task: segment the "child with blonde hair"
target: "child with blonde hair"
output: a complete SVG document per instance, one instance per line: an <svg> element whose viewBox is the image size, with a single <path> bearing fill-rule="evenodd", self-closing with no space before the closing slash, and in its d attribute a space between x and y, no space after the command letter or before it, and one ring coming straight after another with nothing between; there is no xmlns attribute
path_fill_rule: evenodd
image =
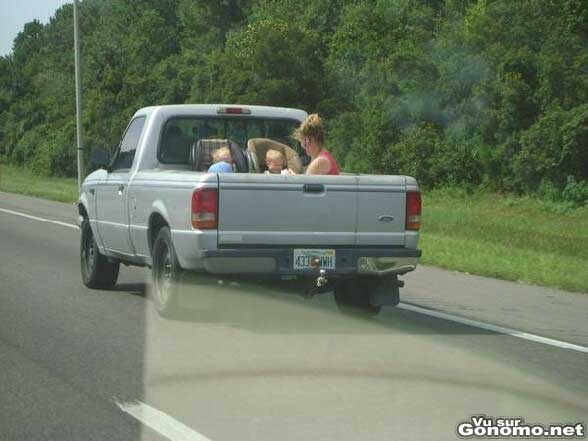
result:
<svg viewBox="0 0 588 441"><path fill-rule="evenodd" d="M230 150L228 147L222 147L215 150L211 153L213 164L209 167L208 172L211 173L228 173L233 172L232 163L232 158Z"/></svg>
<svg viewBox="0 0 588 441"><path fill-rule="evenodd" d="M284 155L280 151L273 149L269 149L266 154L266 158L265 159L268 170L265 171L266 174L290 174L290 171L287 169L283 169L286 161Z"/></svg>

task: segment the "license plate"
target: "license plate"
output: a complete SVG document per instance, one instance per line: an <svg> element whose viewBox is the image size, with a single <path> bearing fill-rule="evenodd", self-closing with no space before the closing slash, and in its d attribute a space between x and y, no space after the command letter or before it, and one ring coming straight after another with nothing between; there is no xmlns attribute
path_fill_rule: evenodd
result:
<svg viewBox="0 0 588 441"><path fill-rule="evenodd" d="M336 254L334 249L295 249L293 256L293 265L294 269L305 269L314 268L335 269L335 256Z"/></svg>

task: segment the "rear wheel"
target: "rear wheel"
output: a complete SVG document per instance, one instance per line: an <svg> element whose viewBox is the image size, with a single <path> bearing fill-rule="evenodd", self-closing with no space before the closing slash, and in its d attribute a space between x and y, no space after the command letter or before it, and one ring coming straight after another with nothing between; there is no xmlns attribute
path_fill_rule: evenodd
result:
<svg viewBox="0 0 588 441"><path fill-rule="evenodd" d="M101 254L96 243L89 221L84 219L81 226L80 258L82 279L85 286L96 289L108 289L113 287L116 283L118 276L120 267L120 263L109 262L107 258Z"/></svg>
<svg viewBox="0 0 588 441"><path fill-rule="evenodd" d="M155 308L161 316L170 317L177 313L178 307L179 287L179 283L182 271L177 258L171 237L169 227L165 226L160 229L153 246L152 261L153 294L152 298Z"/></svg>
<svg viewBox="0 0 588 441"><path fill-rule="evenodd" d="M375 316L381 311L381 306L375 306L370 303L370 280L366 278L356 278L342 281L334 290L334 295L337 306L339 310L345 313L356 313L369 316Z"/></svg>

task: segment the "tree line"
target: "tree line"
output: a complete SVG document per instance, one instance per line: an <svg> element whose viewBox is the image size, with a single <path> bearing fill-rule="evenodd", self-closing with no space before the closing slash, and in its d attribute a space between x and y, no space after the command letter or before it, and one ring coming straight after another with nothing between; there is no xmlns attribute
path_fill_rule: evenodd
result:
<svg viewBox="0 0 588 441"><path fill-rule="evenodd" d="M84 104L83 121L86 147L115 147L131 115L142 106L178 103L237 103L295 107L322 114L327 123L327 144L346 171L413 175L426 189L447 185L480 186L495 191L556 195L581 204L588 203L588 0L316 0L84 0L80 2ZM72 4L59 8L47 24L28 22L14 40L12 53L0 58L0 159L29 166L39 174L75 176L75 105Z"/></svg>

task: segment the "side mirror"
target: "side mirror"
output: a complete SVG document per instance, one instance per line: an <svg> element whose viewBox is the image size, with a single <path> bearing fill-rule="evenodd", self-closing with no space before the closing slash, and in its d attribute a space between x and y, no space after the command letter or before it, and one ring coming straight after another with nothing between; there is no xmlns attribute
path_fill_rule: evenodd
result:
<svg viewBox="0 0 588 441"><path fill-rule="evenodd" d="M98 148L91 151L90 162L93 168L102 168L107 169L110 164L111 159L110 154L106 149Z"/></svg>

